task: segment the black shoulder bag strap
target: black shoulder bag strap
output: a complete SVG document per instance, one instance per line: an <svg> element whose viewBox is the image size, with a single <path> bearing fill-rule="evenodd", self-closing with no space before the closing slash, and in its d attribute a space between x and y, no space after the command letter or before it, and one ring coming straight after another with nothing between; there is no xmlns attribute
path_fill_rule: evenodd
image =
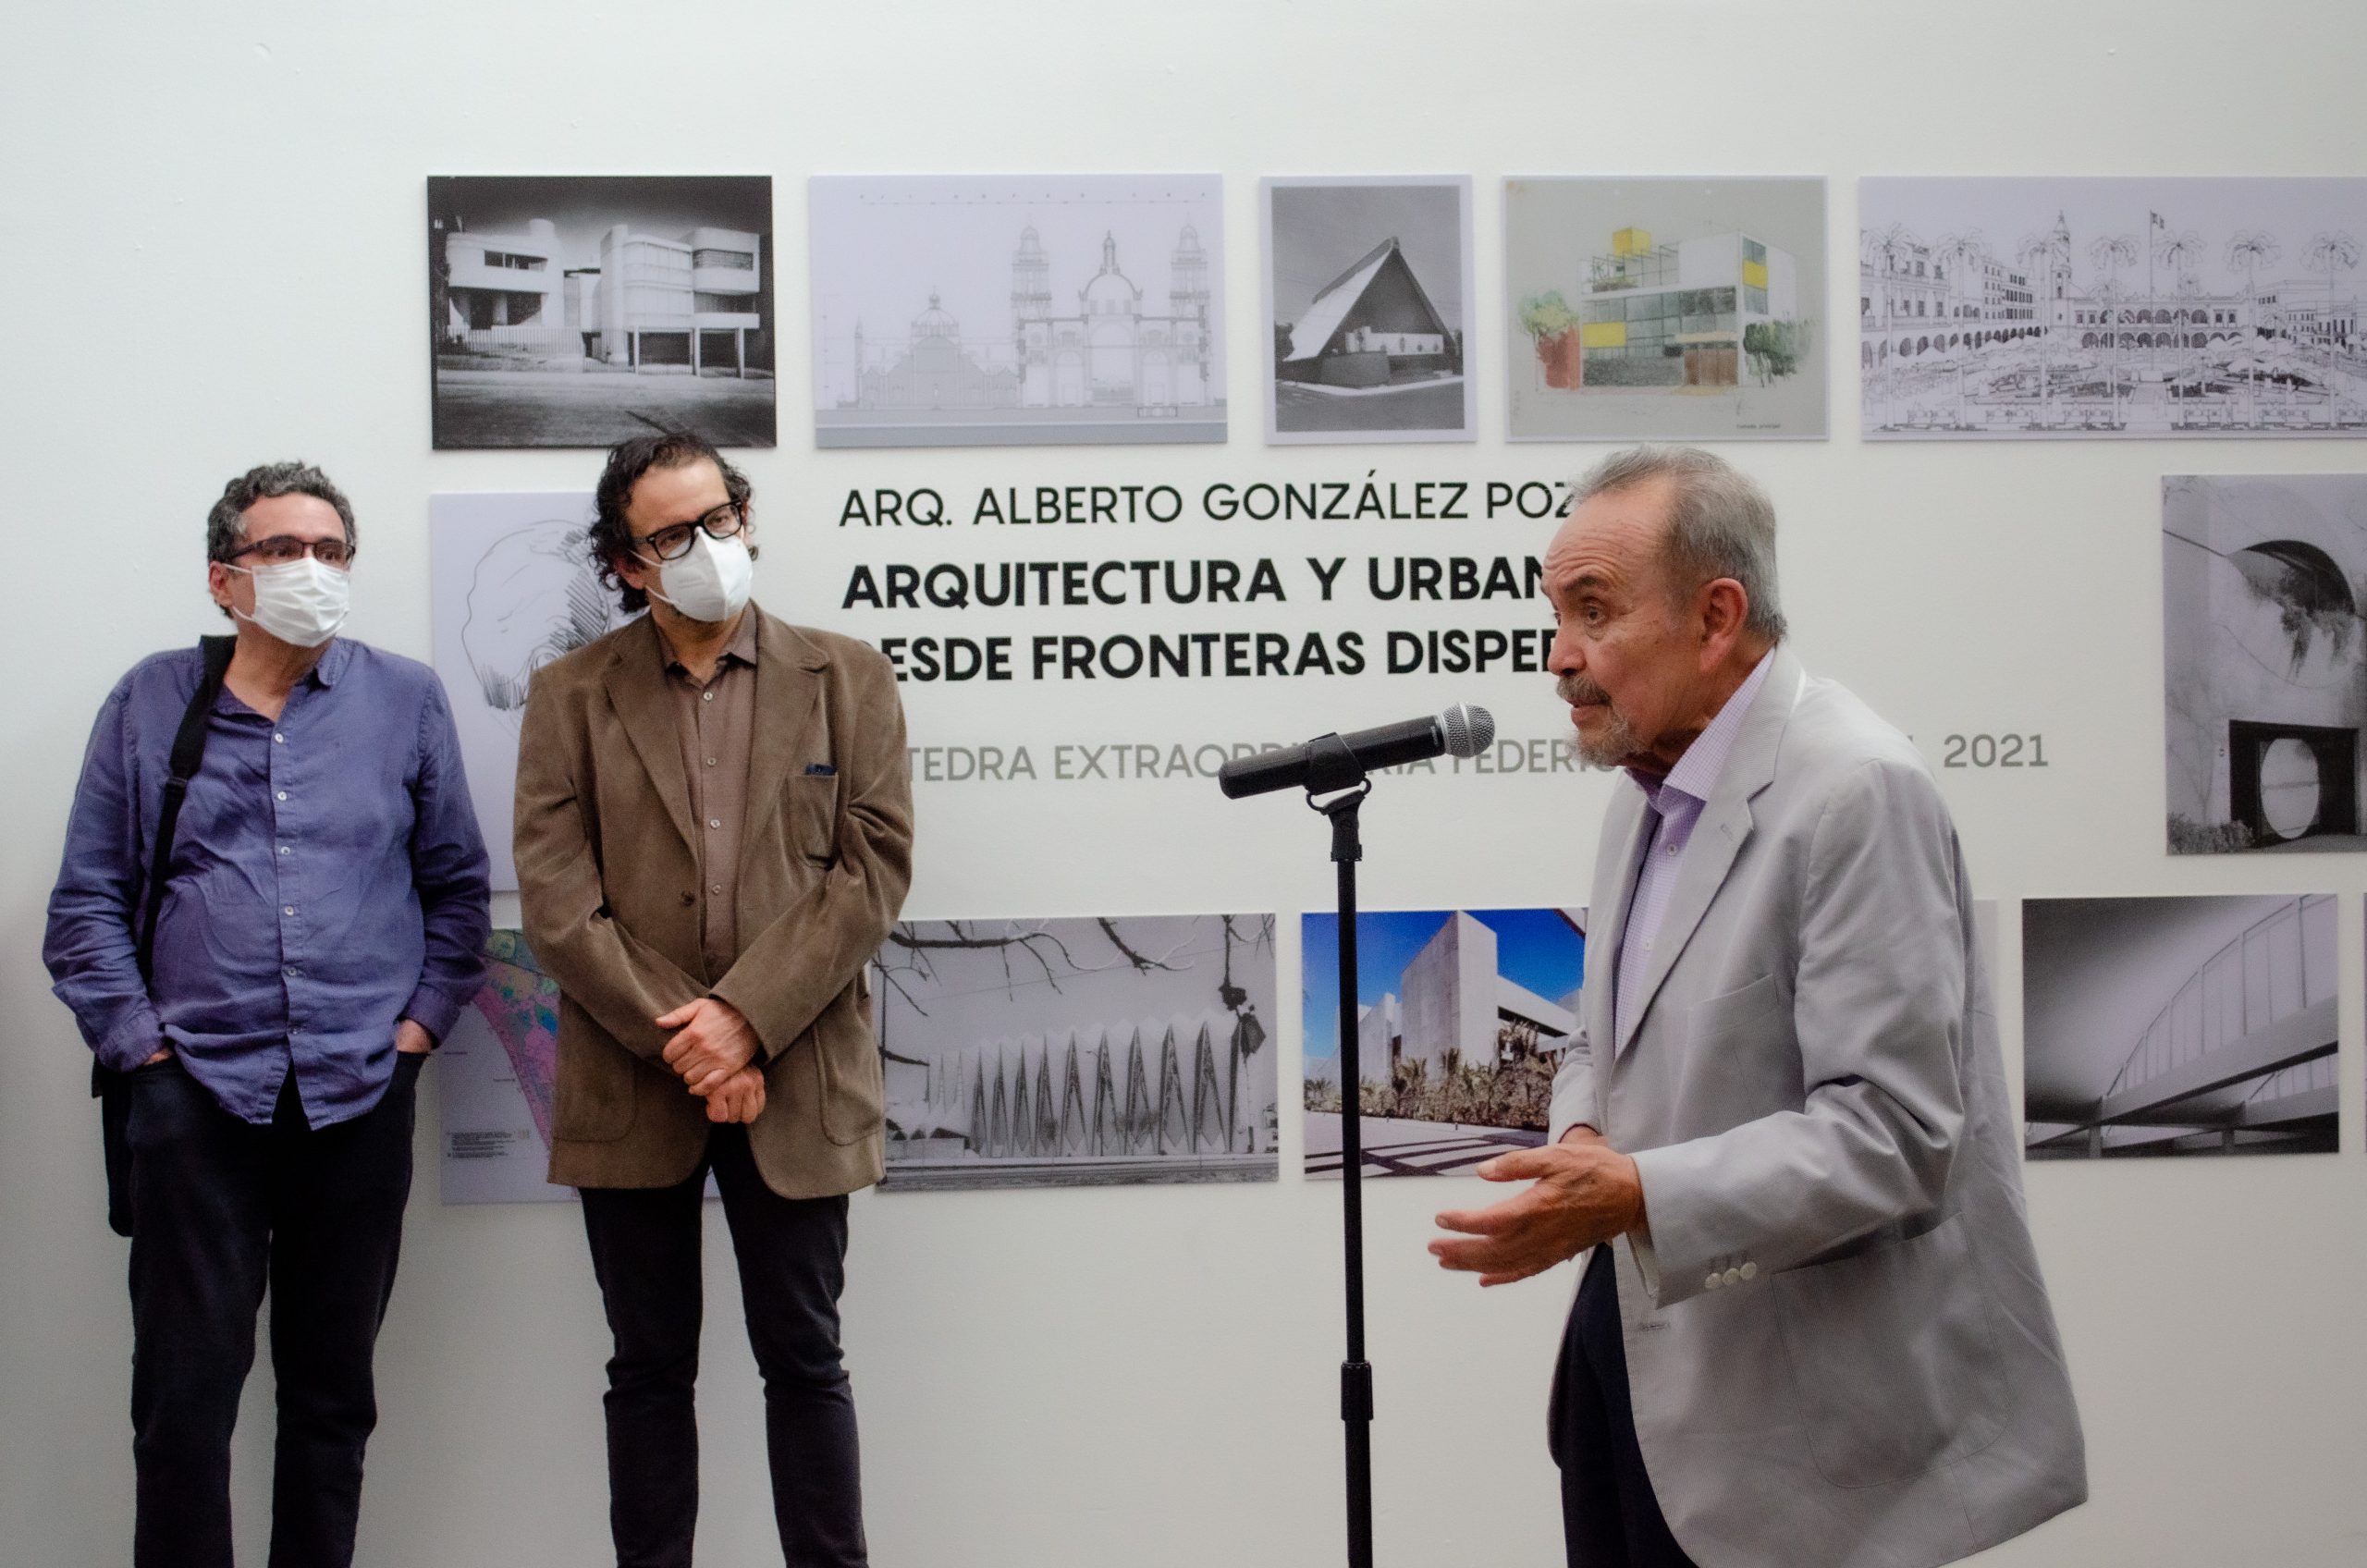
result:
<svg viewBox="0 0 2367 1568"><path fill-rule="evenodd" d="M155 935L177 834L178 819L190 785L202 764L212 713L223 686L236 641L232 635L202 638L202 669L200 683L182 717L173 742L136 941L137 963L143 981L152 981ZM128 1145L129 1076L93 1063L92 1094L101 1100L103 1141L108 1192L108 1217L111 1229L127 1238L132 1234L130 1152Z"/></svg>

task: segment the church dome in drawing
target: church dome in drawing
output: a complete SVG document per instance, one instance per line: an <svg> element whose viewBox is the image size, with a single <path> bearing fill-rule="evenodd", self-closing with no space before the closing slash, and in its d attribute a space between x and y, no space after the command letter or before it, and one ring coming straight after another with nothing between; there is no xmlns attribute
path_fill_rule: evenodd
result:
<svg viewBox="0 0 2367 1568"><path fill-rule="evenodd" d="M1085 316L1137 313L1140 291L1119 268L1113 235L1105 234L1100 270L1080 292Z"/></svg>
<svg viewBox="0 0 2367 1568"><path fill-rule="evenodd" d="M1031 225L1023 229L1018 247L1018 256L1024 258L1041 257L1044 253L1037 231Z"/></svg>
<svg viewBox="0 0 2367 1568"><path fill-rule="evenodd" d="M958 320L940 308L938 294L931 292L928 308L914 317L911 325L912 340L915 345L933 338L958 340L960 335Z"/></svg>

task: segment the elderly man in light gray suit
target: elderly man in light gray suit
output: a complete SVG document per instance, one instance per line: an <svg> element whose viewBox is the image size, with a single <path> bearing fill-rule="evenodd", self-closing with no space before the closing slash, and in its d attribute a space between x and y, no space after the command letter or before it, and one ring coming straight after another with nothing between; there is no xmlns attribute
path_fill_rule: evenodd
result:
<svg viewBox="0 0 2367 1568"><path fill-rule="evenodd" d="M1932 777L1909 741L1836 684L1809 676L1782 641L1772 507L1757 484L1704 451L1645 447L1612 457L1579 482L1543 565L1558 628L1551 664L1588 761L1626 770L1598 849L1581 1033L1555 1078L1549 1145L1483 1164L1488 1179L1534 1184L1491 1207L1441 1215L1433 1254L1490 1285L1528 1278L1593 1246L1564 1341L1551 1420L1573 1568L1929 1568L2015 1537L2085 1499L2083 1442L2062 1351L2026 1223L2015 1135L1962 853Z"/></svg>

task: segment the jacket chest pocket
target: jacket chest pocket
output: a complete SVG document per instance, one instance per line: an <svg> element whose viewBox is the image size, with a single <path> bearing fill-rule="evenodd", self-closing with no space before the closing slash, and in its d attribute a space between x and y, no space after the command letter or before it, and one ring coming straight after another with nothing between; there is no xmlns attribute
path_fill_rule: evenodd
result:
<svg viewBox="0 0 2367 1568"><path fill-rule="evenodd" d="M817 865L827 865L835 856L839 778L834 774L801 774L791 777L786 785L782 819L789 851Z"/></svg>

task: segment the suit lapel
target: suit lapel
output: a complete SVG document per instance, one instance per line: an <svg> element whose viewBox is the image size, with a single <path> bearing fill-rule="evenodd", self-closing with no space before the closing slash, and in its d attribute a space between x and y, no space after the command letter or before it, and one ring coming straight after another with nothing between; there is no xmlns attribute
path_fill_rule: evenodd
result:
<svg viewBox="0 0 2367 1568"><path fill-rule="evenodd" d="M604 680L610 704L684 846L695 854L697 839L691 823L688 785L681 760L678 724L666 690L662 643L653 620L646 614L619 639Z"/></svg>
<svg viewBox="0 0 2367 1568"><path fill-rule="evenodd" d="M1802 677L1797 661L1781 644L1767 656L1773 661L1689 839L1646 966L1639 994L1628 1005L1628 1036L1617 1042L1620 1052L1642 1027L1650 1007L1677 960L1701 923L1752 828L1751 800L1772 780L1777 753Z"/></svg>
<svg viewBox="0 0 2367 1568"><path fill-rule="evenodd" d="M810 726L823 689L820 673L828 667L826 654L787 624L758 611L755 708L747 800L750 815L777 809L779 795L791 774L811 762L833 760L827 754L816 757ZM762 841L751 824L742 834L742 858Z"/></svg>
<svg viewBox="0 0 2367 1568"><path fill-rule="evenodd" d="M1582 1000L1588 1011L1588 1040L1613 1042L1615 1026L1615 993L1619 955L1644 848L1644 829L1649 820L1641 793L1629 786L1619 790L1604 836L1603 851L1599 862L1588 949L1588 982Z"/></svg>

